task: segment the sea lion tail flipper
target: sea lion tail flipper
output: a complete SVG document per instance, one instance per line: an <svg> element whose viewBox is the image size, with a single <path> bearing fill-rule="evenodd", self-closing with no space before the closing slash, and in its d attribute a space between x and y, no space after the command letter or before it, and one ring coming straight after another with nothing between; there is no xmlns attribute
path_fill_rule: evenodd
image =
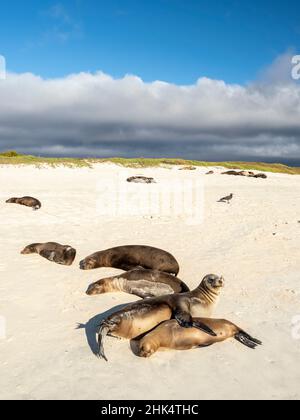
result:
<svg viewBox="0 0 300 420"><path fill-rule="evenodd" d="M108 361L108 360L105 354L104 349L104 340L105 338L108 334L110 330L110 328L104 323L103 323L99 326L98 333L98 351L97 355L100 359L104 359L107 363Z"/></svg>
<svg viewBox="0 0 300 420"><path fill-rule="evenodd" d="M248 334L243 331L239 331L235 336L234 338L242 344L252 349L255 349L258 345L262 345L262 342L252 337Z"/></svg>

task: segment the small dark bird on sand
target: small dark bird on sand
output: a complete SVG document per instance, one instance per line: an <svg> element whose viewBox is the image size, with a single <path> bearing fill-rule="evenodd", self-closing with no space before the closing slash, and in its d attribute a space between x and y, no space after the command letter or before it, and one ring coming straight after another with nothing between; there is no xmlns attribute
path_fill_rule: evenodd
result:
<svg viewBox="0 0 300 420"><path fill-rule="evenodd" d="M231 195L221 198L218 202L227 203L228 205L233 198L233 194L229 194Z"/></svg>

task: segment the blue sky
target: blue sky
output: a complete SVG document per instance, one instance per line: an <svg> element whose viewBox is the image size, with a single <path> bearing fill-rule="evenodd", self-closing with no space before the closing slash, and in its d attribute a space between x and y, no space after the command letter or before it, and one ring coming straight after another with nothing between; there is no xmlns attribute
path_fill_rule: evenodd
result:
<svg viewBox="0 0 300 420"><path fill-rule="evenodd" d="M224 160L241 160L283 162L300 164L300 83L293 80L291 74L300 73L300 65L292 71L292 56L300 54L300 2L295 0L259 0L254 1L212 0L111 0L11 1L1 3L0 18L0 55L5 56L8 70L6 80L0 80L0 150L15 149L19 152L53 156L88 156L107 157L114 156L179 157L213 161Z"/></svg>
<svg viewBox="0 0 300 420"><path fill-rule="evenodd" d="M95 71L100 70L117 77L130 73L140 76L144 81L161 80L179 84L192 84L201 76L224 80L229 83L244 83L256 79L258 73L279 55L290 49L297 49L300 45L300 2L295 0L234 1L230 0L154 0L150 1L132 0L74 0L62 1L13 0L1 3L0 24L0 53L6 57L9 70L15 72L31 72L46 77L57 77L82 71Z"/></svg>

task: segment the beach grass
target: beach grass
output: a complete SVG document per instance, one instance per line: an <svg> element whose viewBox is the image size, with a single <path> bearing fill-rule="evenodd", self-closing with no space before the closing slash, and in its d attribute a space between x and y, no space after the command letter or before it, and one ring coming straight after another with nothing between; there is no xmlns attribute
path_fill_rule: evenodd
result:
<svg viewBox="0 0 300 420"><path fill-rule="evenodd" d="M300 167L291 167L281 164L275 163L245 162L210 162L193 160L177 159L167 159L161 158L157 159L151 158L105 158L101 159L63 158L53 158L19 154L14 151L9 151L0 153L0 165L33 165L39 167L45 166L56 167L60 166L75 167L92 167L93 164L104 163L114 163L114 164L130 168L146 168L164 166L180 166L213 167L217 166L229 169L252 170L263 172L284 173L294 175L300 175Z"/></svg>

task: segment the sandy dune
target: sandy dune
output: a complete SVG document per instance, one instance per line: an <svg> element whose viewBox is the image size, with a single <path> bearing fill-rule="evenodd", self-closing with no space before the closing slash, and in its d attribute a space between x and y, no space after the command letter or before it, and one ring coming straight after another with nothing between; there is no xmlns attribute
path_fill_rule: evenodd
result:
<svg viewBox="0 0 300 420"><path fill-rule="evenodd" d="M0 167L0 220L1 225L0 264L0 349L0 399L159 399L272 398L295 399L300 397L300 328L291 326L300 312L300 249L299 245L300 215L300 177L270 173L268 181L220 175L221 169L213 176L203 176L208 169L200 168L193 172L178 171L177 167L139 170L121 168L110 164L102 164L90 169ZM118 274L111 268L82 273L77 266L80 259L98 250L125 244L144 244L164 248L175 255L181 266L180 277L192 287L197 286L206 273L223 274L227 282L216 316L233 321L264 342L264 346L253 352L233 340L205 349L182 352L162 352L147 360L137 358L131 351L129 342L107 339L106 350L110 363L101 362L92 354L95 347L95 327L106 311L137 299L124 294L89 297L84 294L89 284L107 275ZM120 200L121 186L126 177L140 174L155 177L158 185L134 186L133 194L142 193L147 188L165 188L175 179L183 185L187 182L199 191L198 201L203 199L203 221L200 212L192 224L183 215L172 212L176 204L162 203L167 209L162 217L155 213L130 217L124 206L124 197ZM34 255L26 256L20 255L21 248L31 243L53 241L74 246L79 251L73 267L58 266ZM7 197L31 195L41 199L43 206L38 213L21 206L4 204ZM231 205L217 203L218 199L232 192L235 196ZM203 182L204 195L200 190Z"/></svg>

